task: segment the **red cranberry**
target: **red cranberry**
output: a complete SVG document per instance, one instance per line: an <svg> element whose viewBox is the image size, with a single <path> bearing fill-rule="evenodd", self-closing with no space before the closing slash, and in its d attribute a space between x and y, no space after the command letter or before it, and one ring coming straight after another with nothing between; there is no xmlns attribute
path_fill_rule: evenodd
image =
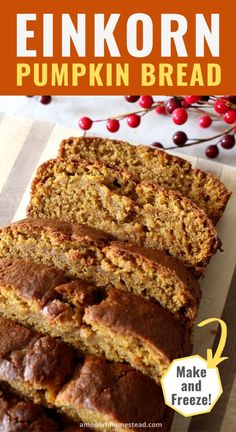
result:
<svg viewBox="0 0 236 432"><path fill-rule="evenodd" d="M140 96L139 104L141 108L147 109L151 107L154 101L153 100L152 96L151 96L145 95L147 96Z"/></svg>
<svg viewBox="0 0 236 432"><path fill-rule="evenodd" d="M185 100L189 105L190 103L190 105L195 103L199 101L201 97L202 96L196 96L192 95L190 96L185 96Z"/></svg>
<svg viewBox="0 0 236 432"><path fill-rule="evenodd" d="M172 139L175 145L176 144L178 146L185 146L183 145L187 142L188 138L185 132L183 131L178 131L173 135Z"/></svg>
<svg viewBox="0 0 236 432"><path fill-rule="evenodd" d="M199 126L203 128L207 128L211 126L212 122L212 118L210 116L206 115L203 115L205 116L200 117L199 122Z"/></svg>
<svg viewBox="0 0 236 432"><path fill-rule="evenodd" d="M40 96L40 103L44 104L45 105L49 104L51 102L52 98L51 96Z"/></svg>
<svg viewBox="0 0 236 432"><path fill-rule="evenodd" d="M179 99L174 98L170 98L170 100L169 98L165 104L165 108L167 113L172 114L177 108L181 107L181 101L177 100Z"/></svg>
<svg viewBox="0 0 236 432"><path fill-rule="evenodd" d="M130 103L134 103L138 101L140 97L141 96L125 96L125 100Z"/></svg>
<svg viewBox="0 0 236 432"><path fill-rule="evenodd" d="M235 122L236 120L236 111L234 110L230 110L226 112L223 116L224 120L227 124L231 124Z"/></svg>
<svg viewBox="0 0 236 432"><path fill-rule="evenodd" d="M222 98L218 98L214 103L214 108L217 113L222 114L223 114L230 110L230 108L229 104L227 100Z"/></svg>
<svg viewBox="0 0 236 432"><path fill-rule="evenodd" d="M221 138L220 143L222 147L222 148L226 149L230 149L234 147L235 143L235 139L234 135L228 134L226 134Z"/></svg>
<svg viewBox="0 0 236 432"><path fill-rule="evenodd" d="M120 122L116 119L108 119L106 123L106 127L108 130L109 131L113 133L118 131L120 127Z"/></svg>
<svg viewBox="0 0 236 432"><path fill-rule="evenodd" d="M166 114L166 109L164 105L164 104L157 106L155 110L156 112L156 113L164 115Z"/></svg>
<svg viewBox="0 0 236 432"><path fill-rule="evenodd" d="M172 119L175 124L180 125L184 124L187 120L188 119L188 115L185 109L183 108L177 108L173 113L172 115Z"/></svg>
<svg viewBox="0 0 236 432"><path fill-rule="evenodd" d="M215 158L217 157L219 153L219 149L218 149L217 145L210 145L206 148L205 153L208 158Z"/></svg>
<svg viewBox="0 0 236 432"><path fill-rule="evenodd" d="M83 130L89 130L92 126L93 122L92 121L89 117L82 117L81 119L80 117L79 123L79 127Z"/></svg>
<svg viewBox="0 0 236 432"><path fill-rule="evenodd" d="M135 114L130 114L127 118L127 123L129 127L134 128L138 127L139 126L141 121L141 117L139 115Z"/></svg>
<svg viewBox="0 0 236 432"><path fill-rule="evenodd" d="M154 142L153 144L152 142L152 147L159 148L163 148L163 145L159 142Z"/></svg>

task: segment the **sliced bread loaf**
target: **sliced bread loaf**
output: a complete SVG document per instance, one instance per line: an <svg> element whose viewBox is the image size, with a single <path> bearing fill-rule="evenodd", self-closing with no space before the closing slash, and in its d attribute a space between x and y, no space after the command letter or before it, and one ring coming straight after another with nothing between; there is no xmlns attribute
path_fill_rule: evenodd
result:
<svg viewBox="0 0 236 432"><path fill-rule="evenodd" d="M215 176L209 173L205 173L197 169L193 169L190 163L183 159L169 154L164 151L141 145L137 146L131 145L126 142L96 137L80 137L78 138L70 138L62 141L59 152L59 157L74 159L86 159L93 162L97 160L101 160L107 164L112 164L116 167L128 170L138 176L139 180L158 184L163 187L175 190L193 201L201 208L205 211L208 216L215 223L219 220L226 206L230 193L222 182L218 180Z"/></svg>
<svg viewBox="0 0 236 432"><path fill-rule="evenodd" d="M127 171L121 171L98 162L93 163L74 161L61 160L50 160L39 168L32 185L31 199L28 213L30 217L48 218L81 223L110 233L119 240L150 248L164 251L182 261L186 267L201 273L213 255L220 246L220 242L212 222L206 215L204 211L200 209L192 202L175 191L163 189L155 184L149 184L137 181Z"/></svg>
<svg viewBox="0 0 236 432"><path fill-rule="evenodd" d="M100 357L88 356L84 359L76 360L73 350L62 341L42 335L0 316L0 380L8 384L19 393L31 399L35 402L39 402L47 406L55 407L64 412L76 422L93 423L95 430L105 432L111 431L128 432L143 431L147 428L138 428L136 423L162 423L164 432L169 430L172 414L165 405L161 388L154 381L127 365L119 363L111 363ZM111 427L112 423L116 423L118 427ZM134 424L130 428L124 424ZM156 427L149 429L154 432Z"/></svg>
<svg viewBox="0 0 236 432"><path fill-rule="evenodd" d="M71 280L59 270L29 261L6 259L0 259L0 312L5 316L32 327L36 330L54 337L59 337L84 353L105 355L108 359L118 361L126 361L134 367L158 382L174 359L191 354L190 330L175 319L172 315L157 304L130 293L111 288L108 291L77 279Z"/></svg>
<svg viewBox="0 0 236 432"><path fill-rule="evenodd" d="M76 224L63 223L57 220L35 219L27 219L8 226L0 230L0 257L20 258L27 259L63 270L66 274L94 283L99 286L106 287L112 286L118 289L129 291L158 301L164 308L168 310L178 318L186 319L192 322L197 314L201 293L199 285L193 276L177 260L162 253L135 247L121 243L114 242L110 236L100 231Z"/></svg>

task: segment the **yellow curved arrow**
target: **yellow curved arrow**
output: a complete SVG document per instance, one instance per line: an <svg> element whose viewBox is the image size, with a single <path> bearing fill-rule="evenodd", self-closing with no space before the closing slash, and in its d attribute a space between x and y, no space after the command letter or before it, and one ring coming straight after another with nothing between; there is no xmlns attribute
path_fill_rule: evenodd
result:
<svg viewBox="0 0 236 432"><path fill-rule="evenodd" d="M207 349L207 362L208 368L215 368L218 364L227 359L229 358L227 357L221 357L221 355L224 349L226 343L227 335L227 328L226 324L223 320L216 318L209 318L199 323L198 326L201 327L216 321L220 323L221 329L221 334L220 338L219 343L214 356L213 355L212 349Z"/></svg>

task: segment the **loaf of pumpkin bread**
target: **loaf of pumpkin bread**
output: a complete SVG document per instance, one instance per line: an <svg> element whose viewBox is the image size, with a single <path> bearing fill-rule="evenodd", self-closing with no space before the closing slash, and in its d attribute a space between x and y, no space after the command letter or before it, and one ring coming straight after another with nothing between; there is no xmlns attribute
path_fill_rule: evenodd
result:
<svg viewBox="0 0 236 432"><path fill-rule="evenodd" d="M175 190L179 192L194 202L205 211L209 218L216 223L222 215L228 201L230 194L225 185L212 174L203 172L198 169L193 169L189 162L181 158L169 154L164 151L141 145L137 146L131 145L126 142L96 137L80 137L78 138L70 138L62 141L59 152L59 157L70 159L86 159L93 162L97 160L101 160L107 164L113 164L113 166L128 170L136 175L140 180L158 184L164 188Z"/></svg>
<svg viewBox="0 0 236 432"><path fill-rule="evenodd" d="M12 260L7 258L0 260L0 312L7 317L12 318L37 330L55 337L59 337L84 353L105 355L108 359L118 361L126 361L134 367L158 382L174 359L192 354L190 336L187 328L179 322L175 320L171 314L158 305L133 294L112 288L108 291L103 288L97 288L93 285L76 279L71 281L59 270L24 260Z"/></svg>
<svg viewBox="0 0 236 432"><path fill-rule="evenodd" d="M104 432L115 430L121 432L141 430L135 424L140 423L163 423L163 431L168 431L172 417L170 411L165 405L161 388L153 380L125 364L109 362L102 357L88 356L83 359L76 359L74 351L63 342L48 336L44 336L6 318L0 317L0 380L6 383L19 393L43 405L56 408L64 413L76 422L93 423L96 430ZM124 425L128 423L134 424L131 428ZM110 426L115 423L117 427ZM156 427L149 430L155 431ZM146 428L141 428L142 432Z"/></svg>
<svg viewBox="0 0 236 432"><path fill-rule="evenodd" d="M129 291L158 301L162 307L168 310L178 318L185 319L191 322L195 319L198 310L201 293L199 285L193 276L175 259L166 255L160 251L151 251L121 243L114 242L111 237L103 232L77 224L70 224L54 220L38 219L26 219L10 225L0 230L0 257L18 258L27 259L63 270L66 274L86 281L95 283L97 286L108 287L112 286L118 289Z"/></svg>
<svg viewBox="0 0 236 432"><path fill-rule="evenodd" d="M140 182L127 172L116 169L99 162L91 163L84 161L70 161L59 159L47 161L38 170L32 184L31 200L28 212L29 216L35 218L46 218L57 219L73 223L82 223L112 234L116 238L121 241L127 241L137 245L164 251L182 261L189 268L198 273L202 272L212 256L221 245L212 222L203 211L187 198L183 197L175 191L164 189L155 184Z"/></svg>

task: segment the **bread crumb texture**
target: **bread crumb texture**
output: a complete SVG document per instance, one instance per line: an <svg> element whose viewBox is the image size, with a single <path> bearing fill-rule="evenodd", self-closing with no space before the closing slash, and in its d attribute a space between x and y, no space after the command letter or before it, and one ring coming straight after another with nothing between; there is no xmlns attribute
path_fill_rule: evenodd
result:
<svg viewBox="0 0 236 432"><path fill-rule="evenodd" d="M164 251L182 261L189 268L201 273L220 245L216 231L212 222L203 211L187 198L183 197L176 191L164 189L157 185L137 181L128 172L115 169L99 162L91 163L84 161L69 161L61 159L48 161L39 168L32 185L31 200L28 213L30 217L48 218L62 220L68 222L85 224L112 234L117 239L146 247Z"/></svg>
<svg viewBox="0 0 236 432"><path fill-rule="evenodd" d="M112 286L118 289L124 290L156 300L165 308L177 317L185 318L191 322L197 315L201 293L199 285L193 276L180 262L160 251L150 251L125 244L114 242L111 237L100 231L76 224L63 223L56 220L36 219L27 219L9 226L0 230L0 257L11 257L27 259L63 270L67 274L95 284L104 287Z"/></svg>
<svg viewBox="0 0 236 432"><path fill-rule="evenodd" d="M210 173L206 173L197 169L193 169L189 162L181 158L170 155L164 151L141 145L137 146L131 145L126 142L96 137L81 137L77 138L71 138L62 141L59 152L60 157L68 159L86 159L92 162L100 160L106 163L122 169L127 169L134 174L142 181L156 183L164 188L168 188L179 192L194 202L205 211L208 216L215 223L219 220L222 215L230 196L230 193L222 182Z"/></svg>

